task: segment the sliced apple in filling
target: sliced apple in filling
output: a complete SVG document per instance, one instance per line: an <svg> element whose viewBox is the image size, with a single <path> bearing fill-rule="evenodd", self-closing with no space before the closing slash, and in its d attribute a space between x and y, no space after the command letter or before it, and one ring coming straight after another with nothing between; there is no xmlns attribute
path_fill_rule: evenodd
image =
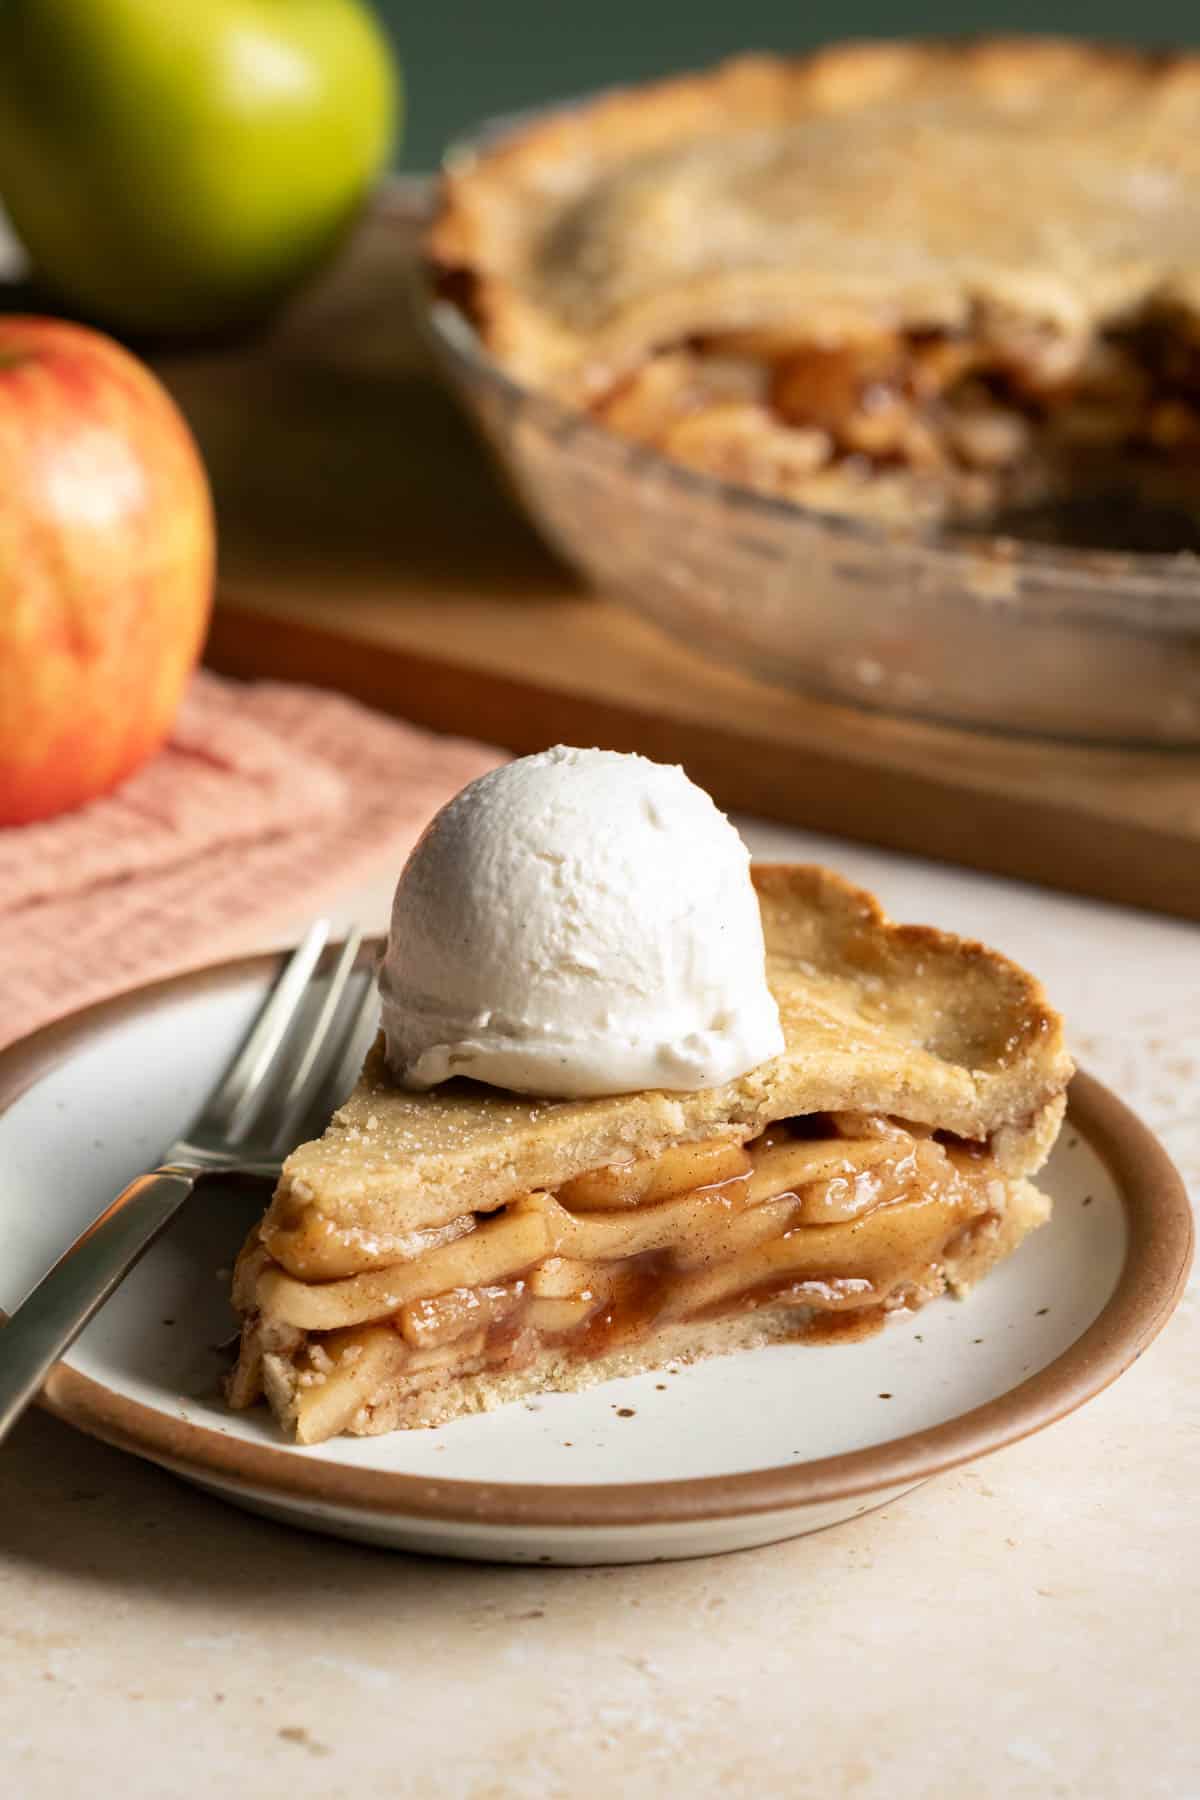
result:
<svg viewBox="0 0 1200 1800"><path fill-rule="evenodd" d="M297 1335L280 1381L286 1414L302 1442L373 1425L373 1396L387 1388L393 1407L403 1387L410 1423L420 1423L453 1379L529 1369L542 1357L597 1364L615 1349L639 1344L653 1361L653 1338L668 1328L778 1308L790 1311L796 1335L815 1330L823 1313L858 1311L864 1327L953 1283L955 1265L971 1245L995 1241L1016 1216L1027 1230L1047 1208L1030 1184L1002 1179L988 1153L914 1133L892 1120L844 1118L776 1125L745 1147L710 1140L602 1167L566 1182L557 1194L527 1193L406 1262L318 1283L299 1280L252 1247L246 1254L254 1330ZM675 1333L666 1353L680 1354Z"/></svg>

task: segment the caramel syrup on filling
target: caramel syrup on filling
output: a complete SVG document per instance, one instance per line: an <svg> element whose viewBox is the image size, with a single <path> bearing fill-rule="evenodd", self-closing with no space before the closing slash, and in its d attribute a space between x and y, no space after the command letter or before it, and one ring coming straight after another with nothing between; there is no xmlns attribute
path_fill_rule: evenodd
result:
<svg viewBox="0 0 1200 1800"><path fill-rule="evenodd" d="M551 1194L527 1194L403 1264L302 1288L276 1266L258 1292L264 1314L310 1331L298 1361L301 1382L318 1379L341 1355L387 1339L389 1366L423 1385L488 1368L527 1366L544 1348L560 1347L583 1359L597 1357L668 1325L785 1306L795 1308L797 1337L856 1337L880 1326L886 1313L940 1292L942 1259L995 1217L1005 1199L986 1146L873 1115L835 1114L782 1121L744 1147L715 1139L588 1172ZM488 1268L491 1278L445 1285L437 1276ZM324 1311L289 1316L289 1291ZM402 1289L426 1286L432 1276L437 1290L404 1297Z"/></svg>

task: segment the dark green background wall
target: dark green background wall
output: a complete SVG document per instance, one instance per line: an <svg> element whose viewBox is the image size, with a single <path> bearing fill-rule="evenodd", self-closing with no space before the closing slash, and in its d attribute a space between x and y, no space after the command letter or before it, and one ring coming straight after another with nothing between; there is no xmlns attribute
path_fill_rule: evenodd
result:
<svg viewBox="0 0 1200 1800"><path fill-rule="evenodd" d="M1043 5L987 0L922 0L919 6L900 7L881 0L818 0L808 7L767 0L558 0L376 0L399 52L408 84L408 126L399 161L410 170L432 167L447 139L488 115L586 91L594 87L704 63L745 47L803 48L837 36L1006 31L1058 31L1082 35L1138 38L1149 43L1192 42L1197 34L1197 13L1182 0L1142 0L1136 7L1116 0L1052 0Z"/></svg>

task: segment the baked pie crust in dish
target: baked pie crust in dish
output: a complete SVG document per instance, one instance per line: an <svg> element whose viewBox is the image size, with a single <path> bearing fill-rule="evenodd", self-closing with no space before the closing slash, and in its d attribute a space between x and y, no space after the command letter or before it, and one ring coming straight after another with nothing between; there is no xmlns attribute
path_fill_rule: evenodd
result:
<svg viewBox="0 0 1200 1800"><path fill-rule="evenodd" d="M1017 512L1118 490L1158 509L1200 509L1200 59L1038 39L839 46L802 60L745 58L704 74L609 95L544 118L449 162L429 250L446 292L467 312L488 351L518 380L585 408L616 431L708 474L821 509L974 526Z"/></svg>
<svg viewBox="0 0 1200 1800"><path fill-rule="evenodd" d="M263 1397L299 1442L443 1422L546 1390L571 1389L673 1361L790 1339L860 1335L894 1311L967 1289L1049 1215L1049 1202L1030 1181L1058 1134L1071 1067L1058 1018L1035 980L994 951L929 928L893 925L870 896L820 868L756 867L770 981L785 1032L785 1053L724 1087L690 1093L648 1092L580 1101L538 1101L463 1081L418 1094L393 1085L378 1046L325 1135L289 1156L271 1206L240 1253L233 1289L244 1330L229 1399L240 1408Z"/></svg>

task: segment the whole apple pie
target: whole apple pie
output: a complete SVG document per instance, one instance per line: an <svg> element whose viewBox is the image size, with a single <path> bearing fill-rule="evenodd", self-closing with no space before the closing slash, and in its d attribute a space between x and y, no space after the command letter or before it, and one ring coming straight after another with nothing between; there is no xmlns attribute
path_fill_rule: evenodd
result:
<svg viewBox="0 0 1200 1800"><path fill-rule="evenodd" d="M244 1325L229 1397L240 1407L264 1397L299 1442L435 1424L549 1389L571 1389L661 1364L788 1339L862 1333L893 1313L969 1287L1048 1216L1049 1202L1030 1181L1056 1138L1071 1068L1059 1021L1033 978L993 951L935 930L891 924L871 897L822 869L778 866L753 871L766 945L766 975L783 1024L784 1052L722 1086L689 1092L647 1091L568 1101L538 1100L458 1078L423 1093L398 1087L377 1045L355 1091L323 1136L288 1157L271 1207L244 1247L233 1292Z"/></svg>
<svg viewBox="0 0 1200 1800"><path fill-rule="evenodd" d="M601 97L520 128L449 164L429 248L447 294L466 310L488 351L521 382L556 395L620 433L698 471L823 510L973 527L1027 510L1120 494L1164 515L1200 512L1200 57L1165 57L1049 39L952 45L888 43L840 46L802 60L746 58L701 75Z"/></svg>

